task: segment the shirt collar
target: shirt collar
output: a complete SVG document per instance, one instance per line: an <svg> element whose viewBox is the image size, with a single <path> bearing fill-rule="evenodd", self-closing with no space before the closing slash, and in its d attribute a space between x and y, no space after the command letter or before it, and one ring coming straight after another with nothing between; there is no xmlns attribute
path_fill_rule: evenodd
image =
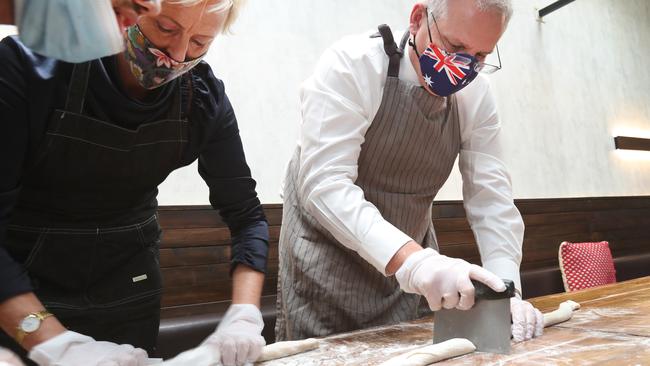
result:
<svg viewBox="0 0 650 366"><path fill-rule="evenodd" d="M400 62L400 68L399 79L406 82L417 85L420 85L420 80L419 82L418 76L414 67L410 60L408 50L410 46L407 44L405 47L404 54Z"/></svg>

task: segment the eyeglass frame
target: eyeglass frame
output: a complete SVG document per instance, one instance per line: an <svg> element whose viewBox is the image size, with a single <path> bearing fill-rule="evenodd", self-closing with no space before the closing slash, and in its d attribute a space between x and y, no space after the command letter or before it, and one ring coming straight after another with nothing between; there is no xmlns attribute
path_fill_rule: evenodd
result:
<svg viewBox="0 0 650 366"><path fill-rule="evenodd" d="M498 44L495 45L499 64L499 66L480 61L477 61L476 65L474 68L476 72L487 74L492 74L502 69L502 65L499 50ZM430 14L432 18L437 31L441 42L444 42L443 37L439 29L437 22L433 13L431 10L427 9L427 14ZM432 37L430 29L429 17L427 15L427 28L428 33L430 42L433 43ZM451 56L455 56L459 53L455 52L446 52Z"/></svg>

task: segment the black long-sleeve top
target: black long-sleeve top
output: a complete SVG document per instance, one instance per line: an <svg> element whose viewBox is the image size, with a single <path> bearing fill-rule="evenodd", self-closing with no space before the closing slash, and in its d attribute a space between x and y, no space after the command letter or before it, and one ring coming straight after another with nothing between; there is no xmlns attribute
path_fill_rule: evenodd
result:
<svg viewBox="0 0 650 366"><path fill-rule="evenodd" d="M258 271L265 272L268 252L268 225L255 189L256 183L252 177L245 158L235 114L226 94L223 82L215 77L207 63L202 62L191 71L189 77L177 79L158 89L151 101L146 103L135 101L123 93L117 74L116 57L92 61L84 113L127 129L136 129L139 125L164 118L167 114L179 85L189 100L188 117L192 127L188 145L184 152L182 164L187 165L198 158L199 173L210 188L210 202L230 228L232 239L232 265L245 264ZM73 65L34 54L13 37L8 37L0 42L0 284L0 302L12 297L32 290L26 270L10 256L4 247L6 231L21 194L21 179L43 140L52 111L63 108ZM122 212L111 212L111 215L124 216L118 219L127 220L134 209L125 208ZM157 187L151 187L153 200L148 204L155 210ZM60 212L66 213L67 207L61 207Z"/></svg>

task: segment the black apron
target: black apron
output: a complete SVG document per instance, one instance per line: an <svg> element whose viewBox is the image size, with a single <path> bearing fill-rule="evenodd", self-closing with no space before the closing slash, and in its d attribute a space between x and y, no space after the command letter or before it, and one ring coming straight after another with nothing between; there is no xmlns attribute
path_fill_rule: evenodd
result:
<svg viewBox="0 0 650 366"><path fill-rule="evenodd" d="M13 212L5 244L9 253L27 269L38 297L49 310L69 329L92 337L97 340L130 344L153 353L158 333L162 284L159 262L160 229L156 216L157 187L169 173L182 165L181 158L188 142L189 122L182 117L180 80L172 85L178 88L166 119L143 124L133 131L83 114L91 63L75 64L69 87L65 108L54 110L46 134L33 162L24 173L20 200ZM12 339L14 335L2 335L0 345L17 351L30 366L34 363L25 359L25 353Z"/></svg>

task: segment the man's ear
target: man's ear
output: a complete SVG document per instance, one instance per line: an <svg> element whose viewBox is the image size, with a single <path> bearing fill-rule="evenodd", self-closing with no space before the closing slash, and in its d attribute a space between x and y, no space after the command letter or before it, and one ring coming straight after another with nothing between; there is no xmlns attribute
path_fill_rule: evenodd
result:
<svg viewBox="0 0 650 366"><path fill-rule="evenodd" d="M416 34L420 28L427 15L427 7L422 3L418 3L414 5L411 13L410 18L409 30L412 35Z"/></svg>

